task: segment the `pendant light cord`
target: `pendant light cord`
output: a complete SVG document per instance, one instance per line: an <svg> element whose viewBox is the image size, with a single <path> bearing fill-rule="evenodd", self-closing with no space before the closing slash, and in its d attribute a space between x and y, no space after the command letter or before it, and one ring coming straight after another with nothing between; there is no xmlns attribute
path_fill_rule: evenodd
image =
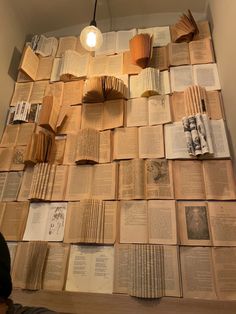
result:
<svg viewBox="0 0 236 314"><path fill-rule="evenodd" d="M93 17L93 21L95 21L96 12L97 4L97 0L95 0L94 10Z"/></svg>

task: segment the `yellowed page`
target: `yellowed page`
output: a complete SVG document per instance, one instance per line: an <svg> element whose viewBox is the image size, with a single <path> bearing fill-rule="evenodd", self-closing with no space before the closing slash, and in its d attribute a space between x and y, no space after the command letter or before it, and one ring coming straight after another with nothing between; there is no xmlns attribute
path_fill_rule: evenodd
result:
<svg viewBox="0 0 236 314"><path fill-rule="evenodd" d="M203 201L188 201L184 202L178 202L178 221L180 241L181 245L189 245L208 246L212 245L212 240L210 226L207 203Z"/></svg>
<svg viewBox="0 0 236 314"><path fill-rule="evenodd" d="M55 82L57 83L52 83L48 84L48 85L45 92L45 96L53 96L54 100L55 103L60 107L62 102L63 92L65 84L62 82Z"/></svg>
<svg viewBox="0 0 236 314"><path fill-rule="evenodd" d="M8 174L7 172L0 172L0 199L2 202L2 198L4 191L4 189L5 187Z"/></svg>
<svg viewBox="0 0 236 314"><path fill-rule="evenodd" d="M147 205L147 201L141 200L143 201L134 201L128 200L130 201L121 201L120 204L120 243L148 243L148 226Z"/></svg>
<svg viewBox="0 0 236 314"><path fill-rule="evenodd" d="M236 202L208 202L209 214L212 236L213 246L236 246Z"/></svg>
<svg viewBox="0 0 236 314"><path fill-rule="evenodd" d="M165 157L164 150L163 125L157 125L159 126L154 126L140 127L138 131L139 131L139 158L163 158Z"/></svg>
<svg viewBox="0 0 236 314"><path fill-rule="evenodd" d="M31 103L41 103L43 102L43 98L45 95L46 90L48 85L49 85L49 81L45 80L40 81L34 82L32 90L29 101Z"/></svg>
<svg viewBox="0 0 236 314"><path fill-rule="evenodd" d="M52 193L51 200L54 201L59 200L64 200L65 198L65 190L67 185L68 171L68 166L64 165L58 165L56 168L56 170L54 180Z"/></svg>
<svg viewBox="0 0 236 314"><path fill-rule="evenodd" d="M21 185L17 199L17 201L27 201L29 197L31 185L32 181L33 173L34 168L29 166L25 169Z"/></svg>
<svg viewBox="0 0 236 314"><path fill-rule="evenodd" d="M66 136L56 136L54 142L53 142L50 154L49 160L51 163L62 164L64 159L64 154L66 142Z"/></svg>
<svg viewBox="0 0 236 314"><path fill-rule="evenodd" d="M115 163L110 163L106 164L102 164L94 165L93 168L93 178L91 188L91 194L92 198L104 200L115 200L117 195L117 182L118 178L117 176L118 170L117 166L119 166Z"/></svg>
<svg viewBox="0 0 236 314"><path fill-rule="evenodd" d="M114 244L116 240L117 236L117 224L118 206L118 202L116 201L104 201L105 205L104 222L104 229L103 242L107 244Z"/></svg>
<svg viewBox="0 0 236 314"><path fill-rule="evenodd" d="M1 227L1 231L7 241L21 241L23 236L24 231L29 209L29 202L7 202L6 205L2 222Z"/></svg>
<svg viewBox="0 0 236 314"><path fill-rule="evenodd" d="M13 155L12 157L10 170L13 171L20 171L24 170L25 166L24 162L24 158L26 153L27 146L16 146L14 149Z"/></svg>
<svg viewBox="0 0 236 314"><path fill-rule="evenodd" d="M28 82L24 83L15 83L15 86L13 95L11 101L10 106L14 106L20 101L29 101L31 93L34 83L32 82Z"/></svg>
<svg viewBox="0 0 236 314"><path fill-rule="evenodd" d="M77 164L88 163L88 162L93 163L98 163L99 159L99 145L100 135L98 130L92 129L87 128L85 129L79 130L77 137L77 147L76 151L75 160Z"/></svg>
<svg viewBox="0 0 236 314"><path fill-rule="evenodd" d="M65 37L60 37L59 39L59 43L56 55L56 57L61 57L66 50L75 50L76 48L77 41L77 37L73 36L67 36Z"/></svg>
<svg viewBox="0 0 236 314"><path fill-rule="evenodd" d="M113 134L111 130L107 130L99 133L100 137L99 142L99 163L107 163L111 162L112 154L112 138Z"/></svg>
<svg viewBox="0 0 236 314"><path fill-rule="evenodd" d="M169 95L156 95L148 98L148 105L149 121L149 125L163 124L171 122L171 115L170 108Z"/></svg>
<svg viewBox="0 0 236 314"><path fill-rule="evenodd" d="M183 297L186 298L209 299L217 299L216 294L214 280L214 273L212 261L212 253L210 247L180 247L181 267L182 278L183 290Z"/></svg>
<svg viewBox="0 0 236 314"><path fill-rule="evenodd" d="M236 248L229 247L223 247L221 248L212 248L212 252L214 267L216 286L217 295L219 299L226 300L236 300Z"/></svg>
<svg viewBox="0 0 236 314"><path fill-rule="evenodd" d="M35 80L36 78L39 62L39 58L34 52L29 45L24 48L24 49L19 69L20 70L27 74L32 80Z"/></svg>
<svg viewBox="0 0 236 314"><path fill-rule="evenodd" d="M181 65L190 64L190 57L189 52L188 43L182 42L184 43L169 43L167 47L168 47L168 51L169 63L171 66L177 66Z"/></svg>
<svg viewBox="0 0 236 314"><path fill-rule="evenodd" d="M215 60L213 50L212 42L211 38L206 38L204 39L198 40L190 42L189 45L189 49L191 64L198 64L211 63L215 62Z"/></svg>
<svg viewBox="0 0 236 314"><path fill-rule="evenodd" d="M180 267L179 254L179 247L177 246L169 246L165 245L164 248L164 276L165 296L169 296L180 297L182 296L181 277Z"/></svg>
<svg viewBox="0 0 236 314"><path fill-rule="evenodd" d="M82 97L84 81L82 80L78 80L80 81L73 81L65 83L64 86L63 94L62 103L63 106L68 105L77 105L82 103Z"/></svg>
<svg viewBox="0 0 236 314"><path fill-rule="evenodd" d="M25 123L20 125L19 131L17 139L17 145L27 145L29 144L33 134L35 130L35 126L37 126L33 123Z"/></svg>
<svg viewBox="0 0 236 314"><path fill-rule="evenodd" d="M54 57L50 56L48 57L39 58L39 63L36 76L35 79L36 81L45 80L49 80L51 76L52 69Z"/></svg>
<svg viewBox="0 0 236 314"><path fill-rule="evenodd" d="M105 75L106 73L107 65L108 61L108 57L106 56L95 56L90 58L89 71L88 76L90 77L94 76L98 76Z"/></svg>
<svg viewBox="0 0 236 314"><path fill-rule="evenodd" d="M0 171L8 171L10 170L11 162L13 157L14 149L13 147L0 147Z"/></svg>
<svg viewBox="0 0 236 314"><path fill-rule="evenodd" d="M236 198L236 192L234 175L231 160L211 160L207 161L203 161L203 168L205 184L206 192L206 199L228 200Z"/></svg>
<svg viewBox="0 0 236 314"><path fill-rule="evenodd" d="M75 157L77 145L77 134L67 134L66 141L65 150L64 155L63 164L72 165L74 164L75 166L75 161L76 157Z"/></svg>
<svg viewBox="0 0 236 314"><path fill-rule="evenodd" d="M132 128L116 128L114 131L114 144L113 159L124 159L137 158L138 156L138 128L134 127L130 127Z"/></svg>
<svg viewBox="0 0 236 314"><path fill-rule="evenodd" d="M203 174L202 165L202 161L177 161L177 160L173 162L173 175L174 181L175 199L205 199L205 188Z"/></svg>
<svg viewBox="0 0 236 314"><path fill-rule="evenodd" d="M143 126L148 125L149 120L148 117L149 113L148 108L148 98L144 97L138 97L140 98L135 98L127 100L126 111L126 125L127 127L138 126Z"/></svg>
<svg viewBox="0 0 236 314"><path fill-rule="evenodd" d="M7 178L6 179L3 193L2 197L2 201L16 201L20 187L23 174L23 172L22 171L19 171L15 172L8 172Z"/></svg>
<svg viewBox="0 0 236 314"><path fill-rule="evenodd" d="M114 280L113 293L119 293L128 294L129 290L130 280L129 282L130 271L129 256L130 244L122 244L116 243L114 247L115 251L114 272Z"/></svg>
<svg viewBox="0 0 236 314"><path fill-rule="evenodd" d="M184 95L184 93L182 92L174 92L170 97L171 110L172 118L173 122L177 122L182 120L182 119L185 115Z"/></svg>
<svg viewBox="0 0 236 314"><path fill-rule="evenodd" d="M125 100L121 99L118 99L114 100L104 101L103 122L103 129L114 129L112 128L120 127L124 125L124 116Z"/></svg>
<svg viewBox="0 0 236 314"><path fill-rule="evenodd" d="M81 127L82 129L87 128L93 128L97 130L103 130L103 117L104 107L104 103L94 103L90 104L88 103L84 103L82 106L82 116Z"/></svg>
<svg viewBox="0 0 236 314"><path fill-rule="evenodd" d="M206 93L207 101L207 112L210 118L214 120L216 120L224 118L223 106L222 99L220 92L221 91L209 91Z"/></svg>
<svg viewBox="0 0 236 314"><path fill-rule="evenodd" d="M159 69L160 71L164 70L168 70L169 63L167 50L167 46L162 46L164 47L153 47L151 59L149 63L149 66L152 67Z"/></svg>
<svg viewBox="0 0 236 314"><path fill-rule="evenodd" d="M120 54L112 55L107 57L106 71L106 75L112 76L113 75L122 75L123 73L123 55L121 52Z"/></svg>
<svg viewBox="0 0 236 314"><path fill-rule="evenodd" d="M177 244L177 226L176 209L175 200L150 200L147 202L148 222L148 231L149 243L158 244Z"/></svg>
<svg viewBox="0 0 236 314"><path fill-rule="evenodd" d="M66 192L65 199L69 201L74 201L82 199L90 198L91 193L92 175L93 170L93 166L89 165L85 165L81 166L69 166L68 175L68 182L66 188Z"/></svg>
<svg viewBox="0 0 236 314"><path fill-rule="evenodd" d="M20 127L20 126L16 124L17 125L7 125L4 131L1 141L1 147L3 147L14 146L16 143Z"/></svg>
<svg viewBox="0 0 236 314"><path fill-rule="evenodd" d="M79 106L70 106L66 112L66 116L62 124L57 130L57 134L77 134L80 128L81 124L81 110L82 106L78 105Z"/></svg>
<svg viewBox="0 0 236 314"><path fill-rule="evenodd" d="M59 291L63 290L66 274L67 266L67 262L69 254L69 250L70 246L62 243L49 243L48 246L48 252L47 254L45 266L43 280L43 284L42 286L44 290L59 290Z"/></svg>

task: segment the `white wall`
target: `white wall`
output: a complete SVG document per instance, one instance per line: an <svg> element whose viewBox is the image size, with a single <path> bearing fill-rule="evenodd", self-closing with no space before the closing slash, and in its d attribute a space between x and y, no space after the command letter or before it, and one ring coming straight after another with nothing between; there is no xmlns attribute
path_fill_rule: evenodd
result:
<svg viewBox="0 0 236 314"><path fill-rule="evenodd" d="M209 4L207 9L208 17L211 23L212 27L213 39L216 55L218 66L223 98L227 124L229 133L229 139L231 147L231 153L234 160L234 168L236 172L236 39L236 0L209 0Z"/></svg>
<svg viewBox="0 0 236 314"><path fill-rule="evenodd" d="M10 100L14 86L14 81L8 73L9 69L11 63L14 50L16 47L19 51L23 51L22 50L26 35L25 28L18 20L17 13L11 7L11 1L7 0L0 0L0 87L1 85L0 92L0 138L5 124L5 121Z"/></svg>

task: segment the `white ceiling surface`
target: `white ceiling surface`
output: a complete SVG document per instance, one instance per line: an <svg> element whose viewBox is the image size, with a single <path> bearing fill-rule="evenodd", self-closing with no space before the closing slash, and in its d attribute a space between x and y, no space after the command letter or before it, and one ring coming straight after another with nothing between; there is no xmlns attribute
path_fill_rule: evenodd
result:
<svg viewBox="0 0 236 314"><path fill-rule="evenodd" d="M29 29L31 33L43 33L80 24L89 23L92 18L94 4L94 0L9 0L20 19L23 24ZM130 16L135 16L177 12L184 12L188 9L197 14L205 12L207 0L98 0L96 20L102 20L122 18Z"/></svg>

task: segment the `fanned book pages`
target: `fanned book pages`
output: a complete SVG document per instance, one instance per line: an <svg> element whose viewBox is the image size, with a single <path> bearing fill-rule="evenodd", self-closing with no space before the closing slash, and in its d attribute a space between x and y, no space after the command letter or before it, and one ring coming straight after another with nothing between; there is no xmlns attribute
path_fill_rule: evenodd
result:
<svg viewBox="0 0 236 314"><path fill-rule="evenodd" d="M170 31L169 26L163 26L159 27L155 27L140 29L138 29L138 34L149 34L153 39L153 47L156 47L165 46L169 43L171 42Z"/></svg>
<svg viewBox="0 0 236 314"><path fill-rule="evenodd" d="M76 155L75 160L76 164L94 163L98 163L99 161L99 154L100 138L100 134L98 130L87 128L82 130L81 129L78 133L77 138L77 144Z"/></svg>
<svg viewBox="0 0 236 314"><path fill-rule="evenodd" d="M102 201L90 199L88 200L82 200L79 202L69 202L66 223L64 241L66 243L97 243L114 244L116 237L117 212L118 208L118 201Z"/></svg>
<svg viewBox="0 0 236 314"><path fill-rule="evenodd" d="M142 243L165 244L177 244L177 230L176 211L175 200L165 200L133 201L129 200L120 202L120 236L119 243Z"/></svg>
<svg viewBox="0 0 236 314"><path fill-rule="evenodd" d="M152 37L148 34L144 33L146 34L139 34L135 36L131 39L129 43L130 47L131 59L133 64L137 65L142 68L145 68L148 64L151 57L152 51Z"/></svg>
<svg viewBox="0 0 236 314"><path fill-rule="evenodd" d="M32 242L20 242L18 245L12 271L12 279L14 287L19 288L31 290L38 290L42 288L42 280L44 263L45 263L48 246L48 242L39 242L36 241Z"/></svg>
<svg viewBox="0 0 236 314"><path fill-rule="evenodd" d="M91 103L104 102L102 101L107 100L118 99L127 98L127 95L128 91L126 86L122 80L112 76L102 76L100 77L93 77L86 80L84 85L83 96L83 103Z"/></svg>
<svg viewBox="0 0 236 314"><path fill-rule="evenodd" d="M127 200L132 199L173 199L174 197L173 185L172 168L172 162L164 159L149 159L145 160L139 159L134 159L127 161L120 161L119 168L119 191L118 198Z"/></svg>
<svg viewBox="0 0 236 314"><path fill-rule="evenodd" d="M235 229L236 216L235 213L236 202L221 202L189 201L187 202L178 202L178 222L180 238L180 242L182 245L201 246L236 246Z"/></svg>
<svg viewBox="0 0 236 314"><path fill-rule="evenodd" d="M127 294L142 298L159 298L162 296L170 296L181 297L181 275L179 269L180 265L178 256L179 254L178 246L167 246L135 244L116 244L115 247L114 285L113 292Z"/></svg>
<svg viewBox="0 0 236 314"><path fill-rule="evenodd" d="M40 240L43 241L62 241L64 237L64 232L66 217L67 203L31 203L30 206L29 213L25 230L23 240L28 241L36 241Z"/></svg>
<svg viewBox="0 0 236 314"><path fill-rule="evenodd" d="M171 33L172 41L175 42L180 42L184 41L188 42L192 40L194 36L195 35L199 33L198 27L194 19L190 10L189 9L187 14L182 14L182 15L177 23L171 27Z"/></svg>
<svg viewBox="0 0 236 314"><path fill-rule="evenodd" d="M68 270L67 275L65 291L70 291L85 292L104 293L111 294L113 290L113 281L114 259L114 246L87 246L71 245Z"/></svg>

